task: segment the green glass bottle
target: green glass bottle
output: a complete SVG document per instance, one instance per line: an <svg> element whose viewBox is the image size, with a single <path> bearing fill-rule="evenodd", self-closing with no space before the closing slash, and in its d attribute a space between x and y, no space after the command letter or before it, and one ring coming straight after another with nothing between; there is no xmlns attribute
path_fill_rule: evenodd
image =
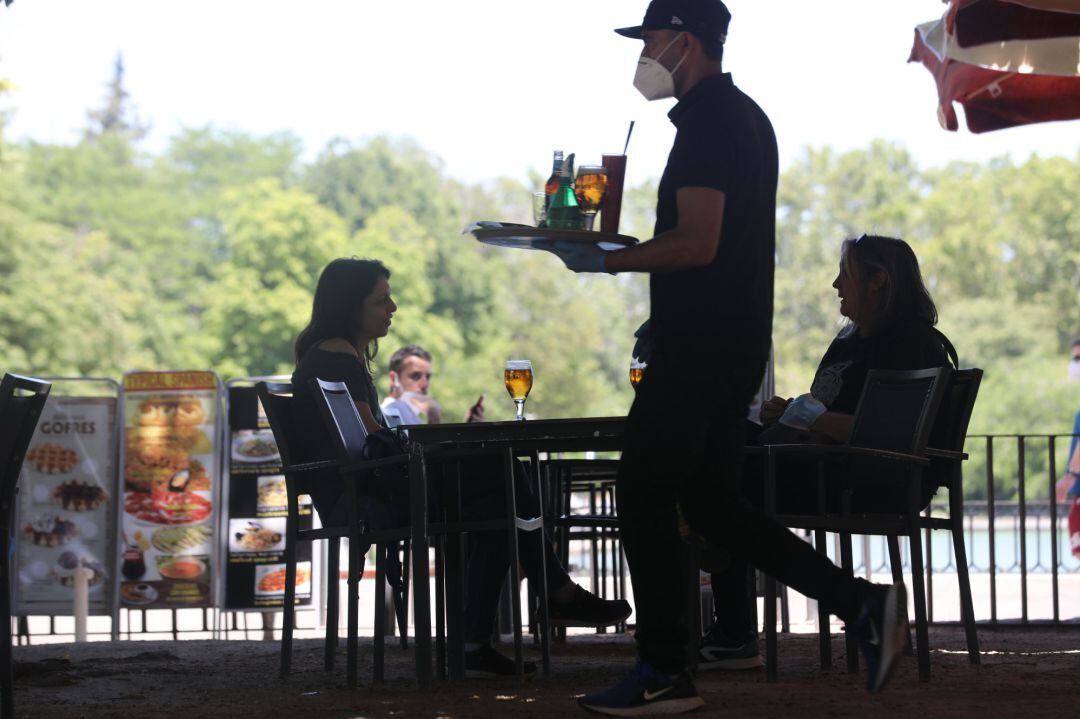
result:
<svg viewBox="0 0 1080 719"><path fill-rule="evenodd" d="M559 178L564 160L564 154L562 150L555 150L553 157L553 167L552 172L545 184L545 213L550 204L551 198L559 188Z"/></svg>
<svg viewBox="0 0 1080 719"><path fill-rule="evenodd" d="M568 230L580 230L583 225L581 211L573 191L573 166L575 154L571 153L563 163L559 176L559 184L558 188L551 198L548 208L546 219L546 226L551 229Z"/></svg>

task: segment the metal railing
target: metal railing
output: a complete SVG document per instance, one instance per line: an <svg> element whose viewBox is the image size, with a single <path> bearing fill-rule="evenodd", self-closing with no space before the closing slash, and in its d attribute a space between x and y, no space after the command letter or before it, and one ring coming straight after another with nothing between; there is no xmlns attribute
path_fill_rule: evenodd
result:
<svg viewBox="0 0 1080 719"><path fill-rule="evenodd" d="M997 435L969 435L967 447L970 457L964 468L965 493L980 498L964 500L964 533L969 573L980 591L973 590L976 619L993 624L1027 624L1080 625L1080 558L1073 556L1066 522L1070 504L1054 501L1055 486L1071 434L1001 434ZM957 573L951 532L925 530L923 540L925 557L929 620L934 622L934 578ZM867 575L890 573L887 545L883 537L861 537L854 543L856 573ZM1037 583L1044 610L1041 616L1032 616L1032 583ZM938 516L947 515L947 502L934 500L926 512ZM908 545L900 542L905 571L910 572Z"/></svg>
<svg viewBox="0 0 1080 719"><path fill-rule="evenodd" d="M1063 455L1073 434L1002 434L968 436L967 450L971 456L964 466L964 487L970 498L964 502L964 537L972 583L979 588L974 597L976 620L992 624L1051 624L1057 626L1080 626L1080 560L1072 554L1067 531L1068 505L1052 501L1059 467L1065 467ZM123 638L160 634L178 636L215 631L224 638L248 630L245 614L210 608L186 627L181 628L176 610L127 610L118 630ZM940 589L957 570L950 532L925 530L924 539L929 621L935 622L935 583ZM853 544L856 574L886 576L890 571L886 541L881 537L859 537ZM1050 610L1045 616L1032 616L1032 579L1048 590ZM56 627L55 617L49 617L46 631L31 631L23 618L15 633L20 643L30 643L32 635L70 633ZM148 613L170 614L170 627L150 627ZM909 550L905 541L900 542L905 571L910 572ZM582 555L579 570L592 571L591 555ZM958 604L950 598L941 606L957 617ZM948 508L943 502L933 502L927 512L938 514ZM954 618L938 619L939 624L953 622Z"/></svg>

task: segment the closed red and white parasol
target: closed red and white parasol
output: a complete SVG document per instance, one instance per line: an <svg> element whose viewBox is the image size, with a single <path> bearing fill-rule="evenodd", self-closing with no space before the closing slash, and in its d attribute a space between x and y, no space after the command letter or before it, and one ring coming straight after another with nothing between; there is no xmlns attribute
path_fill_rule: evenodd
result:
<svg viewBox="0 0 1080 719"><path fill-rule="evenodd" d="M950 5L942 19L917 26L910 61L920 61L934 75L939 95L938 118L944 128L955 131L959 126L953 103L963 105L968 129L976 134L1024 124L1080 118L1080 0L945 0Z"/></svg>

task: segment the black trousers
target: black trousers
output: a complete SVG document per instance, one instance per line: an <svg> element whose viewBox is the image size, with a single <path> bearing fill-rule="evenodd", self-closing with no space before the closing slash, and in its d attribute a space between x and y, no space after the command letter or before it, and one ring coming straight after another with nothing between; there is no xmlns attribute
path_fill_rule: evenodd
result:
<svg viewBox="0 0 1080 719"><path fill-rule="evenodd" d="M750 572L751 565L744 555L733 555L725 552L720 566L701 567L710 572L713 597L714 622L730 639L739 640L755 631L752 602L756 599L751 593L753 576ZM802 513L814 511L817 505L816 463L812 461L785 459L777 466L777 510L784 513ZM740 481L742 501L747 502L758 512L764 507L764 459L759 453L744 457ZM747 445L757 445L756 437L760 432L760 426L747 421L744 426ZM827 477L836 481L840 477Z"/></svg>
<svg viewBox="0 0 1080 719"><path fill-rule="evenodd" d="M764 361L732 359L717 362L731 352L705 352L711 363L705 376L693 377L693 387L688 386L688 360L703 353L701 347L661 343L653 355L630 412L617 484L617 498L620 529L631 573L637 616L636 640L640 656L661 671L676 672L685 666L687 640L685 549L677 528L677 506L691 529L739 560L748 561L785 584L818 601L831 612L850 622L857 615L866 583L850 577L785 528L752 507L740 492L746 410L764 374Z"/></svg>
<svg viewBox="0 0 1080 719"><path fill-rule="evenodd" d="M508 576L510 559L506 533L502 530L471 533L468 538L466 556L464 638L468 643L487 643L492 636L501 589ZM501 518L505 516L506 499L502 460L496 457L474 459L460 464L460 493L461 517L466 520ZM518 532L519 558L525 577L534 584L540 582L546 564L547 586L556 590L571 581L547 537L538 532ZM430 515L434 518L458 500L455 491L457 471L455 463L434 461L427 464ZM374 530L403 525L408 521L408 501L406 496L396 496L389 502L363 497L365 520ZM514 490L518 516L533 517L541 515L540 503L521 463L514 462ZM345 524L347 516L345 501L342 497L323 521L324 525Z"/></svg>
<svg viewBox="0 0 1080 719"><path fill-rule="evenodd" d="M489 642L493 633L501 590L508 577L510 558L506 532L499 531L473 533L469 536L466 562L464 636L466 642L483 644ZM472 461L463 465L461 472L463 519L499 518L505 515L505 491L501 460L492 458ZM518 531L519 560L525 577L537 587L546 568L547 588L556 589L571 581L547 537L538 531L524 532ZM520 463L514 462L514 489L518 516L529 517L541 516L540 501ZM429 474L441 471L439 464L429 465Z"/></svg>
<svg viewBox="0 0 1080 719"><path fill-rule="evenodd" d="M890 476L896 467L857 464L853 467L845 462L827 462L819 467L817 460L787 456L779 461L776 469L777 509L780 513L809 514L818 512L819 503L817 478L820 470L824 472L826 510L839 513L844 495L849 495L852 511L870 513L878 512L901 513L906 511L906 490L908 479L903 471ZM744 557L732 557L722 567L709 567L714 604L714 621L729 638L739 639L755 630L751 603L749 564ZM757 510L764 506L765 469L763 457L759 454L746 456L743 466L741 485L743 496ZM746 421L745 425L748 444L761 445L762 441L782 443L785 439L774 434L762 435L760 426ZM922 485L922 507L928 505L938 485L928 477ZM872 487L858 480L862 473L874 477Z"/></svg>

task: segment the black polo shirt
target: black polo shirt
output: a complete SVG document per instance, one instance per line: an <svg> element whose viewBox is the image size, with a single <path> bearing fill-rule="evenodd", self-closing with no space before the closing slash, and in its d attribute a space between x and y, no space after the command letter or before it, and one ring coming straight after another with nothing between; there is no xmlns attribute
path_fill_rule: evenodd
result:
<svg viewBox="0 0 1080 719"><path fill-rule="evenodd" d="M677 191L684 187L706 187L725 193L725 206L718 254L709 266L685 270L650 274L651 324L660 342L694 346L758 361L767 359L771 339L778 153L774 131L767 116L753 100L735 87L729 73L708 76L692 88L668 114L678 131L659 187L655 232L656 236L678 226Z"/></svg>

